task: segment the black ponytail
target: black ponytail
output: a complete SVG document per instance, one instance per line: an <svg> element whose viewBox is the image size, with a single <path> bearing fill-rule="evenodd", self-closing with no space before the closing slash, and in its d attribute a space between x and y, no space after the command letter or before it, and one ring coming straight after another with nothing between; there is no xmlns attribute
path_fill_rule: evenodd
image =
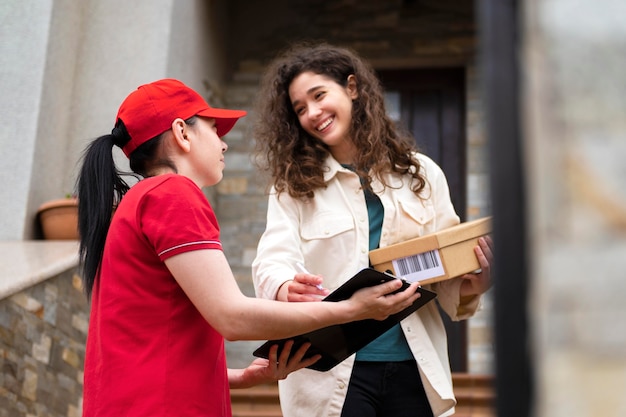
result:
<svg viewBox="0 0 626 417"><path fill-rule="evenodd" d="M78 200L78 227L80 239L79 256L84 290L88 298L90 298L103 256L106 238L114 209L130 187L123 179L122 175L134 176L138 179L151 176L153 172L165 167L177 172L177 167L162 151L163 133L143 143L132 152L129 158L131 172L120 172L115 165L112 152L113 146L124 147L131 138L122 120L118 120L117 124L110 134L102 136L92 141L83 154L82 164L76 184ZM184 122L191 126L195 125L198 116L193 116Z"/></svg>
<svg viewBox="0 0 626 417"><path fill-rule="evenodd" d="M123 124L120 120L111 134L102 136L92 141L83 154L82 163L76 185L78 200L78 228L80 237L79 256L82 269L83 287L88 298L90 298L95 280L102 260L105 242L114 208L129 189L128 184L121 178L121 173L115 166L112 151L114 145L122 147L130 138Z"/></svg>

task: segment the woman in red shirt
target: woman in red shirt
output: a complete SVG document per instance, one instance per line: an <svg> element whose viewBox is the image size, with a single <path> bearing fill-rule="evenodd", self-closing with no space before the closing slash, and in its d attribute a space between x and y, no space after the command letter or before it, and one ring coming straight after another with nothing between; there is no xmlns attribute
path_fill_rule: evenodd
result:
<svg viewBox="0 0 626 417"><path fill-rule="evenodd" d="M415 285L403 292L387 296L401 286L397 280L357 292L350 300L334 303L284 303L247 297L241 293L222 250L217 219L201 188L217 184L223 178L225 142L221 139L246 112L211 108L200 95L179 81L166 79L141 86L129 95L120 106L112 133L95 139L86 150L77 183L79 207L80 255L84 288L92 303L85 361L83 416L232 416L228 386L240 388L285 378L288 373L312 364L320 357L303 360L306 344L288 361L291 345L278 356L276 346L271 350L269 360L256 359L247 369L227 369L223 340L253 340L286 338L329 325L367 318L382 319L409 306L417 297ZM114 165L112 146L118 146L129 159L131 169L141 180L130 188Z"/></svg>

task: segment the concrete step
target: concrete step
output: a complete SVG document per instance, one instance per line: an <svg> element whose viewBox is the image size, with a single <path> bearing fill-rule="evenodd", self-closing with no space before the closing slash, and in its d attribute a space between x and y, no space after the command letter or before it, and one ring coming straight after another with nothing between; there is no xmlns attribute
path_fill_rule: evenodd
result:
<svg viewBox="0 0 626 417"><path fill-rule="evenodd" d="M495 417L495 401L494 378L492 375L479 375L464 373L453 373L453 381L454 391L458 402L455 417Z"/></svg>
<svg viewBox="0 0 626 417"><path fill-rule="evenodd" d="M494 379L493 375L478 375L463 373L453 373L453 381L455 393L458 402L455 417L495 417L495 400ZM245 389L231 389L231 397L233 412L233 417L282 417L279 400L277 383Z"/></svg>
<svg viewBox="0 0 626 417"><path fill-rule="evenodd" d="M235 389L231 390L231 400L233 413L233 417L282 417L279 400L278 389L277 383L270 385L262 385L255 387L244 389Z"/></svg>

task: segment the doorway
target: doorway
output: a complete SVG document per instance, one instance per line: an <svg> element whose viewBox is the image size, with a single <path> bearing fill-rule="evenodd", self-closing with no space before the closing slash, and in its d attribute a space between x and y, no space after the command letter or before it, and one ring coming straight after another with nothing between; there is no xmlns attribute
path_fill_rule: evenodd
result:
<svg viewBox="0 0 626 417"><path fill-rule="evenodd" d="M377 71L385 90L389 114L401 127L411 133L419 150L434 160L443 170L448 181L452 202L462 222L466 220L466 143L465 110L465 69L461 67L449 68L387 70ZM452 372L467 372L468 367L467 348L467 321L454 322L440 310L448 336L448 347Z"/></svg>

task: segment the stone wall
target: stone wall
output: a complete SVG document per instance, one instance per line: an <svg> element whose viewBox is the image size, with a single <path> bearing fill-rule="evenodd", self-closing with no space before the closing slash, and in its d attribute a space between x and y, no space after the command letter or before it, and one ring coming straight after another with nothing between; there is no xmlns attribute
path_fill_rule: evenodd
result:
<svg viewBox="0 0 626 417"><path fill-rule="evenodd" d="M0 417L40 416L45 417L79 417L82 412L83 368L88 319L88 306L81 288L80 279L72 269L0 300Z"/></svg>

